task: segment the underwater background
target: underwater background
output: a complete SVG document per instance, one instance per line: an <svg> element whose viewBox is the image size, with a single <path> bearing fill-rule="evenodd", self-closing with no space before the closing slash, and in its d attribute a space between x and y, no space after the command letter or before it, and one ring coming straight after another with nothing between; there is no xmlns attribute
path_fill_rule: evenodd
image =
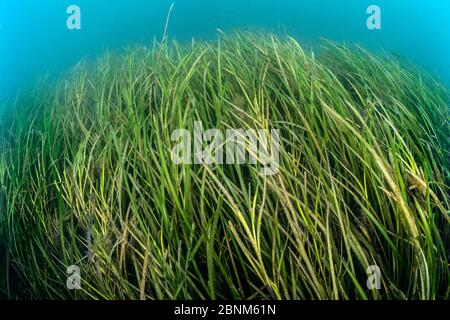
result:
<svg viewBox="0 0 450 320"><path fill-rule="evenodd" d="M18 88L26 86L44 74L56 75L74 65L83 57L94 58L106 49L120 48L130 43L150 44L154 38L161 40L170 5L174 4L169 26L169 37L182 41L189 41L193 38L212 39L217 38L217 28L224 31L253 28L291 35L304 44L319 45L321 38L337 41L356 42L373 51L383 49L396 52L435 73L445 82L450 83L450 18L450 1L446 0L288 0L280 1L264 0L102 0L0 0L0 99L14 95ZM69 5L78 5L81 10L81 30L69 30L66 25L67 16L66 10ZM365 24L369 15L366 11L370 5L378 5L381 10L381 30L369 30Z"/></svg>
<svg viewBox="0 0 450 320"><path fill-rule="evenodd" d="M0 0L0 299L34 299L249 300L450 299L450 139L449 0L421 1L385 0L263 1L135 0Z"/></svg>

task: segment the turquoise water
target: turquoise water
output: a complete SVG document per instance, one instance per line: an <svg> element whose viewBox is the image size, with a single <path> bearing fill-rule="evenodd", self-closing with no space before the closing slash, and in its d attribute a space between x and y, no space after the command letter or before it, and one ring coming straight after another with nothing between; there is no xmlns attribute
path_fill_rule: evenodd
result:
<svg viewBox="0 0 450 320"><path fill-rule="evenodd" d="M169 26L169 37L189 41L194 38L212 39L216 38L218 28L225 31L241 28L250 28L287 33L306 43L317 44L321 37L337 41L357 42L373 50L385 49L399 53L432 71L450 84L450 0L237 0L66 0L0 0L0 99L12 95L21 87L25 86L46 73L57 74L71 66L84 57L94 57L108 48L120 48L129 43L150 43L155 38L161 38L170 4L175 3ZM77 5L81 11L81 30L69 30L65 24L69 16L65 11L69 5ZM366 21L369 16L366 11L369 5L377 5L381 10L381 30L371 30L367 28Z"/></svg>

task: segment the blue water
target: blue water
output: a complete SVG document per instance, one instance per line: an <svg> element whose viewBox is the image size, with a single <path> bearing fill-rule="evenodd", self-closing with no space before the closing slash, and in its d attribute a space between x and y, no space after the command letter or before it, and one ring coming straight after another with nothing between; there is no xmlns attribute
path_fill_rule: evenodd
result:
<svg viewBox="0 0 450 320"><path fill-rule="evenodd" d="M130 42L148 44L156 37L161 38L170 4L175 3L169 27L169 37L187 41L192 38L215 39L219 28L225 31L240 28L252 28L287 33L306 43L316 43L321 37L338 41L357 42L373 50L382 48L397 52L434 72L450 84L450 0L161 0L0 0L0 99L13 95L19 87L25 86L45 73L57 74L73 65L80 59L87 56L94 57L107 48L120 48ZM381 30L369 30L366 25L367 7L373 3L381 8ZM66 26L67 15L66 8L74 4L81 8L81 30L68 30Z"/></svg>

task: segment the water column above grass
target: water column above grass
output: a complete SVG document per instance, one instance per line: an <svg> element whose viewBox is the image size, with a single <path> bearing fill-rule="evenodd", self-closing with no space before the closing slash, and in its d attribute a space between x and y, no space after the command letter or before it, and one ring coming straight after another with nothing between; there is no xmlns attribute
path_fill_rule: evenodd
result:
<svg viewBox="0 0 450 320"><path fill-rule="evenodd" d="M217 39L217 28L228 31L238 28L256 28L288 34L307 44L318 45L320 37L336 41L357 42L373 50L387 49L397 52L434 71L448 82L450 78L450 23L447 16L450 6L448 0L400 0L396 1L376 0L348 0L344 1L326 0L287 0L282 3L270 0L230 0L224 1L176 0L169 29L171 38L189 42L192 38ZM13 95L17 89L30 83L46 74L57 75L87 56L93 59L107 48L112 49L120 48L131 43L150 44L155 37L161 39L168 10L172 2L167 0L128 0L98 0L94 1L80 0L19 0L2 0L0 4L0 72L0 98ZM382 9L382 30L368 30L366 26L367 8L375 4ZM70 30L66 29L67 9L71 5L78 5L82 12L82 30Z"/></svg>

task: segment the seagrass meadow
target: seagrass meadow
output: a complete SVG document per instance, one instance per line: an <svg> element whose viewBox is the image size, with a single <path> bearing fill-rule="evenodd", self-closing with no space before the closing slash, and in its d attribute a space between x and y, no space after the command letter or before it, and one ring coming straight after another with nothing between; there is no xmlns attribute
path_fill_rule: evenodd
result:
<svg viewBox="0 0 450 320"><path fill-rule="evenodd" d="M218 42L197 41L187 44L164 41L148 48L137 46L105 54L95 62L82 61L57 82L41 82L2 106L0 133L0 296L7 299L431 299L450 298L449 258L450 251L449 88L422 69L393 54L372 54L357 46L328 43L318 52L306 50L293 38L259 33L238 32L220 35ZM280 134L279 172L274 175L260 175L259 165L177 165L171 160L172 131L182 128L192 131L196 120L208 128L278 129ZM82 286L78 291L66 288L68 266L79 266ZM381 272L379 289L367 287L369 266L377 266Z"/></svg>

